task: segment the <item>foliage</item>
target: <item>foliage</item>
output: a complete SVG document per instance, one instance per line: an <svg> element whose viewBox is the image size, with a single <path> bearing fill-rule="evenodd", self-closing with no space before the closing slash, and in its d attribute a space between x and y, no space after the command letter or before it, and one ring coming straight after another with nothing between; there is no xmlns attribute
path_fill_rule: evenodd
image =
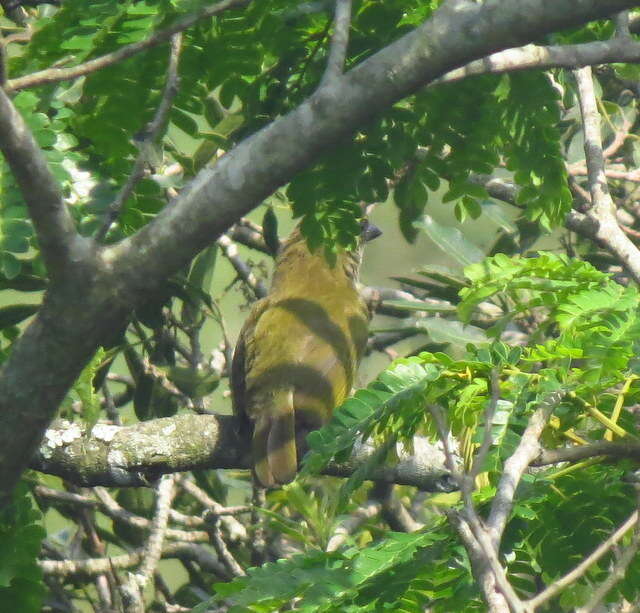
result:
<svg viewBox="0 0 640 613"><path fill-rule="evenodd" d="M0 516L0 598L4 606L27 613L40 611L45 591L42 582L42 573L36 562L36 557L40 551L41 543L46 534L40 523L41 516L33 507L33 503L25 484L21 484L15 493L12 504L5 508Z"/></svg>
<svg viewBox="0 0 640 613"><path fill-rule="evenodd" d="M213 244L176 275L150 291L83 370L62 406L61 416L94 429L102 421L125 425L192 411L203 413L226 402L232 338L238 315L257 294L279 244L278 228L296 218L311 248L324 250L329 258L357 244L364 205L379 205L373 214L398 225L402 238L418 247L418 269L403 260L383 272L399 285L370 302L383 316L372 323L370 350L395 356L392 362L334 412L332 421L311 435L299 480L269 495L261 514L268 536L267 562L253 567L261 534L236 507L237 519L210 510L249 502L249 473L196 470L178 486L164 554L178 558L188 578L173 592L163 584L151 608L175 604L203 611L222 604L232 611L435 611L485 611L475 569L456 531L445 517L461 509L461 495L419 492L405 485L383 495L366 481L377 467L395 465L403 453L414 453L415 436L436 443L445 435L461 468L469 470L483 441L489 441L472 500L485 520L506 466L533 414L553 392L561 392L540 442L549 450L612 440L638 441L640 297L623 264L598 244L565 231L566 213L586 210L580 118L573 77L555 69L480 75L425 87L354 129L354 138L328 147L322 158L269 196L259 215L236 226L252 238L238 252ZM260 0L199 21L183 32L179 87L155 153L103 240L107 245L141 230L197 175L247 137L295 109L316 92L325 71L332 32L333 3ZM48 82L13 92L12 99L37 141L83 236L95 237L130 175L142 135L162 100L169 58L167 41L75 80ZM13 505L0 516L0 601L16 611L38 611L48 588L68 609L106 606L101 579L115 590L124 572L113 565L99 577L58 576L45 586L36 558L76 559L127 554L146 544L155 506L150 488L89 491L39 475L18 490ZM525 599L561 578L619 526L635 507L632 486L625 481L633 462L593 458L583 463L529 469L519 486L498 556L518 594ZM76 66L134 44L211 4L203 0L66 0L58 6L28 3L28 29L1 16L0 29L9 81L50 68ZM0 307L0 360L6 358L34 314L49 283L34 229L17 181L5 160L0 158L0 287L8 296ZM421 24L443 3L438 0L354 0L345 70L349 70ZM638 66L620 63L598 72L598 95L605 146L612 146L623 131L637 132ZM634 188L640 152L636 136L624 139L611 157L610 185L629 237L639 237L640 221ZM551 603L547 610L567 611L583 604L616 561L610 552ZM614 26L603 21L551 35L547 43L562 45L609 39ZM348 479L337 481L317 476L329 462L346 460L355 446L377 449ZM607 599L638 602L640 563L636 557ZM411 533L390 531L386 504L395 502L422 527ZM31 499L65 527L45 537ZM508 182L509 195L500 199L489 189L485 174ZM217 536L248 574L235 580ZM381 268L401 247L388 243L376 264ZM348 524L342 546L327 552L330 539ZM379 501L382 511L369 517L362 510Z"/></svg>

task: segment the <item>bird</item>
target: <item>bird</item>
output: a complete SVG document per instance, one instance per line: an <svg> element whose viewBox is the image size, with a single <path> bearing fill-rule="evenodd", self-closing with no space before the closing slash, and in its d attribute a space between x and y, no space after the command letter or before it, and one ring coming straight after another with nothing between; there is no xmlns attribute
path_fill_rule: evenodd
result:
<svg viewBox="0 0 640 613"><path fill-rule="evenodd" d="M321 249L311 251L298 225L282 244L276 258L271 286L266 296L254 304L241 330L232 360L231 377L232 405L243 432L252 437L253 475L258 485L269 489L292 482L297 473L299 459L306 450L305 435L327 423L334 408L340 405L351 392L358 365L365 350L370 314L367 304L358 289L359 272L364 244L380 235L380 229L365 219L355 249L338 252L335 262L329 262Z"/></svg>

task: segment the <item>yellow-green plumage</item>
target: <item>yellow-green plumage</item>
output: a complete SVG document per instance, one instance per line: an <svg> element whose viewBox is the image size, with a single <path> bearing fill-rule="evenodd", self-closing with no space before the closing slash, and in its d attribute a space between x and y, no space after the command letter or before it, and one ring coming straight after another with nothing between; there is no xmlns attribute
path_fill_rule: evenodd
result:
<svg viewBox="0 0 640 613"><path fill-rule="evenodd" d="M327 422L335 406L341 404L351 390L358 365L366 344L369 315L367 306L356 288L361 248L354 252L340 253L334 266L329 265L321 250L312 254L297 229L283 246L277 259L271 289L266 297L255 304L242 329L235 352L232 370L232 386L235 413L250 419L253 424L253 443L254 473L259 483L266 487L287 483L295 477L299 456L303 454L306 434Z"/></svg>

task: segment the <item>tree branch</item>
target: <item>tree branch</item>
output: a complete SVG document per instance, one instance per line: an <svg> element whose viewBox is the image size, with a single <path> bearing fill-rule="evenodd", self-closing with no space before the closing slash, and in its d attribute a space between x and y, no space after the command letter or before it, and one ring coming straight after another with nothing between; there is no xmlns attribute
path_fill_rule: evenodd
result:
<svg viewBox="0 0 640 613"><path fill-rule="evenodd" d="M609 40L570 45L544 46L532 44L504 50L474 61L447 73L432 82L431 86L443 83L451 83L473 76L485 74L501 74L531 69L542 70L552 68L561 68L574 69L578 67L609 63L628 62L638 62L640 58L640 43L633 40L616 37Z"/></svg>
<svg viewBox="0 0 640 613"><path fill-rule="evenodd" d="M3 90L0 88L0 148L10 167L17 181L33 222L46 266L53 279L69 269L76 259L72 254L82 252L86 242L77 234L73 220L64 202L59 185L49 168L43 154L22 117Z"/></svg>
<svg viewBox="0 0 640 613"><path fill-rule="evenodd" d="M543 449L532 463L533 466L541 466L566 462L577 462L588 458L602 456L622 458L640 459L640 444L632 441L618 441L614 442L604 441L585 445L579 445L567 448L553 449Z"/></svg>
<svg viewBox="0 0 640 613"><path fill-rule="evenodd" d="M329 84L343 73L347 51L349 36L349 30L351 19L351 0L335 0L335 6L334 29L326 69L321 81L320 88Z"/></svg>
<svg viewBox="0 0 640 613"><path fill-rule="evenodd" d="M503 473L500 479L487 522L487 526L491 540L496 550L498 550L501 538L512 508L516 490L524 472L539 453L540 446L538 440L553 410L565 394L565 391L555 391L548 394L541 404L532 415L516 449L505 463Z"/></svg>
<svg viewBox="0 0 640 613"><path fill-rule="evenodd" d="M187 471L202 468L250 468L249 442L237 437L238 423L233 416L215 415L181 414L174 417L151 420L124 427L99 424L94 426L88 437L83 426L65 421L58 421L47 431L43 442L31 465L35 470L56 475L80 486L148 486L162 474ZM441 449L418 437L414 443L415 456L403 455L395 466L378 468L371 476L372 480L413 486L426 491L451 491L455 488L444 465L444 458ZM371 446L361 445L356 447L350 459L342 464L331 463L323 474L347 477L371 457L374 450Z"/></svg>
<svg viewBox="0 0 640 613"><path fill-rule="evenodd" d="M627 269L636 281L640 283L640 251L620 228L614 213L615 207L608 188L604 165L600 127L600 116L597 108L590 66L574 71L578 87L580 106L585 139L584 146L588 175L589 188L591 195L591 205L588 209L586 215L595 225L595 238L602 241ZM620 37L613 40L622 40Z"/></svg>

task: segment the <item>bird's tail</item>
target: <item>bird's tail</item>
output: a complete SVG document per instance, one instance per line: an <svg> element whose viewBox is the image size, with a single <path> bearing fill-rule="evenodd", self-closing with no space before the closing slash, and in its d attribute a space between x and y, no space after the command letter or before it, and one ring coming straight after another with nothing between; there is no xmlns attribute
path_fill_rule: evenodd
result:
<svg viewBox="0 0 640 613"><path fill-rule="evenodd" d="M263 487L269 488L291 482L295 478L297 470L297 457L295 437L295 415L292 404L292 394L287 394L289 397L285 406L276 411L265 411L256 420L254 426L253 443L254 473L257 480Z"/></svg>

